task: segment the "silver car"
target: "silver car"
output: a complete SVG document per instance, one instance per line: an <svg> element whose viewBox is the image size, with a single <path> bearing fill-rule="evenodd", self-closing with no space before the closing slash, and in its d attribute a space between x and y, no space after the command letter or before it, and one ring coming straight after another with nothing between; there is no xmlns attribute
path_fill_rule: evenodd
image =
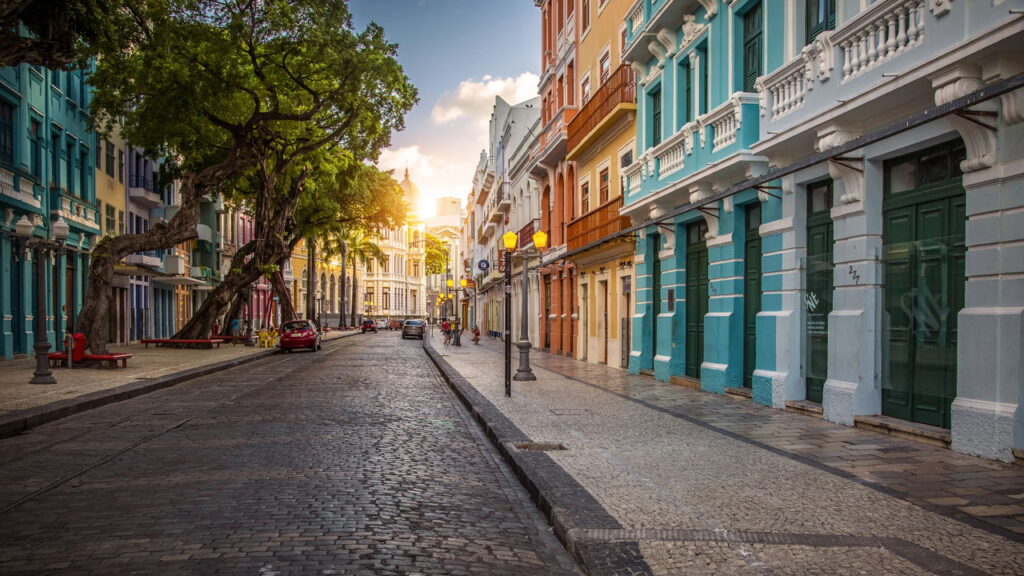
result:
<svg viewBox="0 0 1024 576"><path fill-rule="evenodd" d="M425 330L425 324L423 320L410 319L404 322L402 329L402 338L405 339L411 337L422 339L424 338Z"/></svg>

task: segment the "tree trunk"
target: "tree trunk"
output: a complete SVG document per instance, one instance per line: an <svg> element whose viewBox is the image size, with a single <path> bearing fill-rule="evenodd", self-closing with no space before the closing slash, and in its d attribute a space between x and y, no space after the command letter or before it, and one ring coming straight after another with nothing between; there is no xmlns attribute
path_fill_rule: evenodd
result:
<svg viewBox="0 0 1024 576"><path fill-rule="evenodd" d="M275 294L279 296L278 305L280 306L282 323L296 318L297 317L290 293L286 284L280 271L271 275L271 281Z"/></svg>
<svg viewBox="0 0 1024 576"><path fill-rule="evenodd" d="M357 264L355 255L353 255L352 262L353 267L352 282L352 291L351 314L353 323L355 322L357 313L357 281L356 268Z"/></svg>
<svg viewBox="0 0 1024 576"><path fill-rule="evenodd" d="M256 244L250 242L238 249L232 259L228 275L213 289L202 305L183 327L174 335L174 339L206 339L210 337L213 325L225 310L229 308L238 296L246 287L259 278L260 272L256 259L245 262L245 258L253 253ZM225 322L225 326L229 328L232 317L230 312Z"/></svg>
<svg viewBox="0 0 1024 576"><path fill-rule="evenodd" d="M343 329L351 324L346 323L347 316L347 312L345 308L345 298L347 283L346 284L347 266L347 246L342 242L341 249L341 269L339 289L339 323L338 328Z"/></svg>

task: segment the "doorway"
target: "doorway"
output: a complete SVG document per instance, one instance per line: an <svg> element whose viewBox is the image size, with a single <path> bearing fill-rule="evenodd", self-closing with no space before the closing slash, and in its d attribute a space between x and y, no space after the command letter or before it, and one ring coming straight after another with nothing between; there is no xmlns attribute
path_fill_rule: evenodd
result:
<svg viewBox="0 0 1024 576"><path fill-rule="evenodd" d="M901 419L949 428L951 404L956 394L957 317L965 302L965 242L966 200L959 163L966 157L963 143L958 141L887 162L885 168L883 228L885 300L887 336L886 372L883 376L882 414Z"/></svg>
<svg viewBox="0 0 1024 576"><path fill-rule="evenodd" d="M745 214L744 271L744 337L743 360L743 387L751 389L753 372L756 368L756 355L757 351L756 336L756 318L761 309L761 240L759 229L761 222L761 206L760 201L746 206Z"/></svg>
<svg viewBox="0 0 1024 576"><path fill-rule="evenodd" d="M609 322L609 299L609 294L608 281L603 280L598 282L598 302L599 308L598 312L600 346L600 354L599 363L608 364Z"/></svg>
<svg viewBox="0 0 1024 576"><path fill-rule="evenodd" d="M706 221L702 220L687 225L686 254L686 327L685 367L685 375L699 380L704 354L704 320L709 308L708 255L706 243L708 228Z"/></svg>
<svg viewBox="0 0 1024 576"><path fill-rule="evenodd" d="M806 400L822 404L824 383L827 379L828 359L828 318L833 306L833 251L834 237L831 210L833 203L833 182L830 180L807 185L807 252L804 330L806 339Z"/></svg>

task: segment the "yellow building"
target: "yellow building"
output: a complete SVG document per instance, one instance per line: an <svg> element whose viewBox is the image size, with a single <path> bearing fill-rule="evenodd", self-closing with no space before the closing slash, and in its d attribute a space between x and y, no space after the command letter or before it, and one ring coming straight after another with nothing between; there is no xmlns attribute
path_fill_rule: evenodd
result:
<svg viewBox="0 0 1024 576"><path fill-rule="evenodd" d="M578 26L579 30L577 81L582 106L567 128L567 159L576 162L575 213L581 215L569 223L567 229L567 255L577 265L579 310L576 355L579 359L625 368L628 362L632 310L633 242L628 239L604 240L629 225L629 218L620 215L624 189L621 170L633 163L635 152L636 89L632 69L621 61L625 32L625 16L633 0L596 1L579 3Z"/></svg>
<svg viewBox="0 0 1024 576"><path fill-rule="evenodd" d="M97 137L96 186L97 212L99 216L99 226L102 236L116 236L125 232L127 192L126 184L125 143L116 126L109 138ZM109 343L126 344L129 340L129 312L128 275L116 274L113 279L111 307L108 324L108 339Z"/></svg>
<svg viewBox="0 0 1024 576"><path fill-rule="evenodd" d="M322 241L318 243L315 251L316 263L311 283L309 276L309 261L308 244L306 240L302 240L295 246L290 259L290 270L285 271L285 280L289 287L293 304L298 315L303 318L307 316L307 299L311 290L314 302L314 319L321 318L332 328L336 327L342 304L342 295L340 291L340 283L342 271L340 261L337 257L326 253ZM347 291L351 292L351 262L346 266L349 277L346 285ZM346 306L351 310L351 296L349 292Z"/></svg>

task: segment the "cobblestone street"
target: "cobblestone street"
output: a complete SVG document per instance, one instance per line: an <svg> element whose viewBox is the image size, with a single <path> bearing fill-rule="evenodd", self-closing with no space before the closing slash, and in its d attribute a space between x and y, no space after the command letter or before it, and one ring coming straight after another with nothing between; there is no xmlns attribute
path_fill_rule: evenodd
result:
<svg viewBox="0 0 1024 576"><path fill-rule="evenodd" d="M402 341L393 332L349 338L326 345L321 353L278 356L71 417L0 442L0 574L570 574L573 564L510 471L442 382L416 342Z"/></svg>

